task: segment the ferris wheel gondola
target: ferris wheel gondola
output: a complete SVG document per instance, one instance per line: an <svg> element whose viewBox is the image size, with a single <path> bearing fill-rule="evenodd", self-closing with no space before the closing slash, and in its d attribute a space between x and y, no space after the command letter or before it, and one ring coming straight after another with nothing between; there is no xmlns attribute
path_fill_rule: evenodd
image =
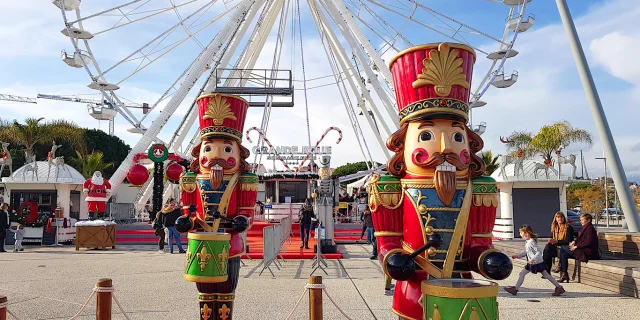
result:
<svg viewBox="0 0 640 320"><path fill-rule="evenodd" d="M329 86L335 88L336 95L341 97L364 159L373 161L355 109L359 110L374 133L373 139L384 154L388 155L383 137L398 128L397 114L391 74L387 66L389 56L415 44L437 41L451 41L463 43L475 49L478 59L490 59L489 67L476 77L470 108L486 105L481 99L489 87L507 88L517 81L517 72L505 75L504 68L507 61L519 53L515 48L517 35L528 30L534 23L534 16L524 14L528 0L478 1L478 5L489 7L497 12L503 11L506 17L498 21L485 21L482 27L493 26L493 32L482 31L441 8L430 7L417 0L401 1L358 0L354 1L326 0L307 0L306 4L313 20L302 22L300 0L211 0L123 1L117 4L81 2L77 0L55 0L54 4L60 9L65 25L63 32L74 46L73 62L70 66L77 67L79 61L91 80L89 87L100 92L119 114L133 126L132 131L142 133L141 139L131 151L131 155L144 151L157 136L170 118L174 117L178 106L186 103L188 108L170 141L169 149L173 152L190 149L194 140L186 138L195 122L193 97L216 88L241 88L254 85L278 88L277 75L267 73L259 79L233 79L238 70L254 70L270 35L275 35L271 70L296 69L295 58L288 68L281 59L282 53L290 49L304 61L305 46L301 27L303 23L313 23L328 61L327 74L306 78L305 63L301 64L304 77L293 79L306 100L307 91ZM132 80L160 71L169 73L162 61L183 64L184 69L150 107L149 112L159 106L163 109L147 129L143 124L150 112L141 115L125 106L119 93L130 89ZM109 41L120 37L138 41L138 45L118 58L113 58L113 52L95 51ZM267 132L273 107L290 106L266 92L263 100L252 105L264 107L261 128ZM113 188L117 188L124 178L131 162L127 158L111 179ZM131 39L130 34L139 26L145 26L144 36ZM483 133L487 124L480 124ZM167 18L172 16L175 21L168 22ZM155 32L148 26L157 26Z"/></svg>

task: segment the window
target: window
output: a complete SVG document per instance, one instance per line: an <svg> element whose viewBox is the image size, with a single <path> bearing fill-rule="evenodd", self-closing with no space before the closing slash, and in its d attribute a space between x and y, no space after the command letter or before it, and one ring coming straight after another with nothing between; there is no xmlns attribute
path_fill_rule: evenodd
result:
<svg viewBox="0 0 640 320"><path fill-rule="evenodd" d="M286 197L291 197L291 203L299 203L304 202L307 196L307 181L279 181L279 203L285 203Z"/></svg>

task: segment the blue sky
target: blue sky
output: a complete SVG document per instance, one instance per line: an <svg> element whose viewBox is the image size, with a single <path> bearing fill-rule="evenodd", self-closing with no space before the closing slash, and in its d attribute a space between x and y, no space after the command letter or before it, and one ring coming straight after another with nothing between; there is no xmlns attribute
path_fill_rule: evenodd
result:
<svg viewBox="0 0 640 320"><path fill-rule="evenodd" d="M486 149L503 152L499 138L515 130L537 131L539 127L555 120L566 120L591 132L597 142L591 147L577 145L569 148L566 153L578 153L583 149L590 175L602 175L602 164L593 158L601 155L601 147L556 8L555 1L534 0L528 4L527 12L535 14L536 21L533 28L520 35L515 47L521 54L507 61L505 71L519 71L519 81L509 89L491 88L483 98L488 104L474 113L474 122L485 121L489 127L484 135ZM610 0L606 1L568 0L626 170L629 177L640 181L640 164L636 159L640 151L640 135L637 129L640 75L640 67L635 56L640 46L640 34L631 22L640 20L640 8L630 0ZM0 53L0 93L34 97L38 93L69 95L96 94L85 86L91 82L83 69L70 68L60 60L60 50L72 51L71 42L59 32L63 27L60 11L53 5L30 0L8 2L0 13L0 40L4 48ZM354 134L335 85L308 91L311 137L312 142L329 126L338 126L344 131L344 140L335 146L335 137L330 134L322 144L334 146L333 166L362 160ZM195 41L189 40L141 72L121 84L118 94L137 103L154 103L202 49ZM101 67L106 68L130 53L177 21L174 11L97 36L89 42ZM508 9L505 5L485 0L421 0L423 4L494 36L501 37ZM0 112L3 118L20 119L30 116L42 116L50 119L63 117L86 127L107 129L107 122L100 123L89 116L83 104L39 100L37 105L0 102ZM273 110L269 132L269 139L278 145L305 145L307 139L304 96L299 89L296 93L296 107L285 110ZM305 1L301 7L306 79L331 75L326 58ZM281 64L282 69L294 69L295 80L302 80L298 38L294 49L288 32ZM443 37L414 24L410 24L401 33L414 44L443 41ZM192 91L158 137L168 141L196 93ZM131 126L119 116L116 120L116 134L133 146L141 136L125 131ZM275 35L272 31L256 67L269 68L272 61ZM125 1L83 1L83 14L91 14ZM84 22L86 30L102 30L115 22L118 17L101 17ZM366 141L375 159L382 161L382 153L373 141L371 130L360 116ZM201 43L207 44L226 20L222 19L196 36ZM495 43L483 37L469 34L468 39L473 45L485 49L495 49ZM124 78L135 66L128 64L112 70L108 76L111 82ZM259 126L262 114L260 109L251 109L245 127ZM221 3L215 6L204 15L200 22L213 18L226 9ZM485 58L478 58L474 80L479 78L489 65ZM400 26L402 19L388 12L382 17L392 25ZM202 3L198 2L180 9L183 18ZM364 30L374 46L382 46L381 39ZM439 23L433 17L423 12L420 16L428 23ZM330 78L309 83L309 87L330 82ZM144 123L147 127L157 115L158 109ZM177 32L166 42L177 41L182 35ZM388 60L394 52L388 52L382 57ZM302 82L296 81L296 89L302 88ZM161 6L169 1L154 1ZM362 18L373 24L372 19Z"/></svg>

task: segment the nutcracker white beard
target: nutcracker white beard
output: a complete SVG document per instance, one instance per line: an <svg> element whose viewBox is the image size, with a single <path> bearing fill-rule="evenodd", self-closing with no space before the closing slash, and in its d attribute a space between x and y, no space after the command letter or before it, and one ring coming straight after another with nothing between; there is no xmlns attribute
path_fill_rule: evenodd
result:
<svg viewBox="0 0 640 320"><path fill-rule="evenodd" d="M456 171L462 171L468 168L467 164L463 163L458 154L452 153L447 153L445 154L437 152L429 156L428 161L421 162L417 160L421 156L420 152L413 153L413 162L417 165L423 168L435 168L434 181L435 190L439 198L445 206L449 206L451 203L455 194L457 182Z"/></svg>

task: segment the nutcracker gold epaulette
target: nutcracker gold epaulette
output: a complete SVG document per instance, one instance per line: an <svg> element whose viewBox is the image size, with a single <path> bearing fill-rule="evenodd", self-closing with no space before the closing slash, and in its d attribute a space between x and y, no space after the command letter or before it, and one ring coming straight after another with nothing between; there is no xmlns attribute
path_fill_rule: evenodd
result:
<svg viewBox="0 0 640 320"><path fill-rule="evenodd" d="M196 181L196 174L190 171L186 171L181 175L179 184L181 193L182 192L186 192L191 193L195 191L197 186Z"/></svg>
<svg viewBox="0 0 640 320"><path fill-rule="evenodd" d="M256 174L252 173L244 173L240 176L239 180L240 190L245 191L257 191L258 189L258 177Z"/></svg>
<svg viewBox="0 0 640 320"><path fill-rule="evenodd" d="M483 176L472 179L473 201L473 206L497 207L499 202L498 192L499 192L496 181L492 177Z"/></svg>
<svg viewBox="0 0 640 320"><path fill-rule="evenodd" d="M394 176L386 175L381 176L377 174L374 174L371 179L367 187L367 190L369 194L369 206L372 212L376 212L379 207L381 206L392 210L397 208L401 205L404 193L402 187L400 179Z"/></svg>

